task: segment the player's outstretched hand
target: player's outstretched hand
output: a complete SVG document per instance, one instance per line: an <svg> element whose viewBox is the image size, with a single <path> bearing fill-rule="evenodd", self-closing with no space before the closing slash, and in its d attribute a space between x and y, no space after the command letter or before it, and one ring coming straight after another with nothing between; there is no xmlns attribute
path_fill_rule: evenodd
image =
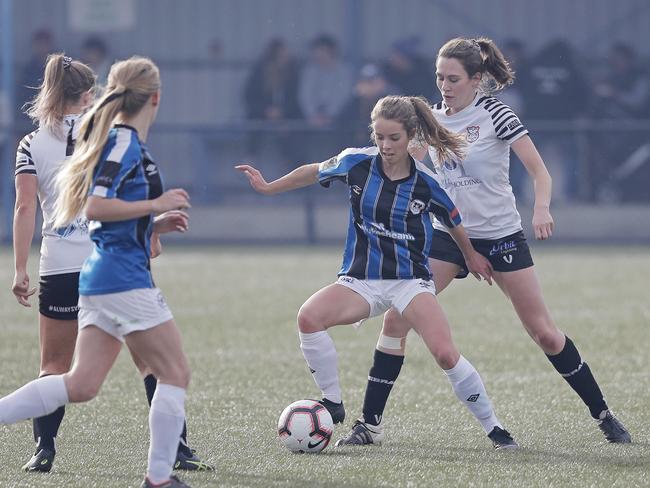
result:
<svg viewBox="0 0 650 488"><path fill-rule="evenodd" d="M16 298L18 303L26 307L31 307L31 304L29 302L29 297L33 295L36 291L35 287L29 289L30 282L28 274L25 272L16 272L13 283L12 287L12 291Z"/></svg>
<svg viewBox="0 0 650 488"><path fill-rule="evenodd" d="M185 209L190 208L189 197L188 193L184 189L178 188L172 189L165 192L159 197L152 201L153 214L161 214L167 211Z"/></svg>
<svg viewBox="0 0 650 488"><path fill-rule="evenodd" d="M546 208L538 208L536 207L533 214L532 223L536 240L544 240L549 239L552 235L554 227L554 222L549 210Z"/></svg>
<svg viewBox="0 0 650 488"><path fill-rule="evenodd" d="M260 171L253 167L247 164L236 165L235 168L240 171L246 175L253 189L260 193L265 194L270 194L270 185L264 178Z"/></svg>
<svg viewBox="0 0 650 488"><path fill-rule="evenodd" d="M485 279L491 287L492 283L493 269L491 264L487 258L475 251L474 251L466 262L467 267L469 272L472 273L477 280L481 281L481 278Z"/></svg>
<svg viewBox="0 0 650 488"><path fill-rule="evenodd" d="M180 232L187 232L189 225L189 216L186 212L179 210L171 210L160 215L154 219L153 232L161 234L177 231Z"/></svg>

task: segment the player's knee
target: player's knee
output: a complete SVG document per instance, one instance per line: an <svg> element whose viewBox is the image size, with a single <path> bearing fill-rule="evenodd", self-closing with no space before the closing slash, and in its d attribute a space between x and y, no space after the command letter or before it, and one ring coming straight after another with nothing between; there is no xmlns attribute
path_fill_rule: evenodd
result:
<svg viewBox="0 0 650 488"><path fill-rule="evenodd" d="M564 343L564 335L554 327L546 327L536 333L533 337L535 341L546 354L557 354L562 350Z"/></svg>
<svg viewBox="0 0 650 488"><path fill-rule="evenodd" d="M324 330L324 328L321 321L318 320L318 317L314 311L309 307L303 305L298 312L297 318L297 322L300 332L305 333L312 333Z"/></svg>
<svg viewBox="0 0 650 488"><path fill-rule="evenodd" d="M77 403L86 402L92 400L98 395L101 385L101 384L86 380L84 381L73 377L69 377L69 381L66 381L66 386L70 402Z"/></svg>
<svg viewBox="0 0 650 488"><path fill-rule="evenodd" d="M456 364L458 360L458 353L454 347L445 347L443 346L435 348L432 352L437 363L442 369L447 370L453 368Z"/></svg>
<svg viewBox="0 0 650 488"><path fill-rule="evenodd" d="M392 337L405 337L410 329L410 324L395 310L391 308L384 315L382 334Z"/></svg>
<svg viewBox="0 0 650 488"><path fill-rule="evenodd" d="M553 323L551 319L543 316L539 316L525 325L533 339L546 354L557 354L563 348L564 342L564 335Z"/></svg>

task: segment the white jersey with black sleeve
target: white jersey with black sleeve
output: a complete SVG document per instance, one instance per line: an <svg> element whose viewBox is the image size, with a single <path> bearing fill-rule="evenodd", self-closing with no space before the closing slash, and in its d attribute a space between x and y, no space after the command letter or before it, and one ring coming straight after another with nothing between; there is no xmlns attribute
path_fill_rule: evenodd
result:
<svg viewBox="0 0 650 488"><path fill-rule="evenodd" d="M15 175L28 174L37 178L38 185L37 192L43 217L41 250L40 254L39 275L43 276L79 272L85 259L92 252L92 243L89 237L87 220L81 216L66 228L60 229L53 228L52 223L54 219L54 207L57 196L56 177L62 165L72 153L76 137L75 123L78 115L67 115L62 122L61 131L63 138L58 138L47 129L40 128L25 136L20 142L17 150Z"/></svg>
<svg viewBox="0 0 650 488"><path fill-rule="evenodd" d="M455 160L437 161L435 150L429 147L429 153L434 163L439 181L454 202L463 217L463 224L470 238L483 239L497 239L522 230L521 219L516 207L515 200L509 178L510 144L529 133L516 114L507 106L494 97L478 94L469 106L459 112L451 115L446 115L447 107L443 101L434 106L434 117L445 127L455 133L463 135L467 141L466 156L462 161ZM446 227L436 220L433 227L446 232Z"/></svg>

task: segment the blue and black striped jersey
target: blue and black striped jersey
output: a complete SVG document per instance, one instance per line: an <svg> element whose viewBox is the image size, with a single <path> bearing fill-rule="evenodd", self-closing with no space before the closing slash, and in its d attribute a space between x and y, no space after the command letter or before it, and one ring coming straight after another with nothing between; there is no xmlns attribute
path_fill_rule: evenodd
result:
<svg viewBox="0 0 650 488"><path fill-rule="evenodd" d="M342 267L338 275L346 275L361 279L396 279L431 278L427 258L433 231L430 212L449 227L454 227L462 221L454 204L438 184L429 169L419 162L412 160L410 175L404 179L392 181L383 172L381 158L376 147L358 149L348 149L319 165L319 182L326 187L335 178L346 182L349 188L350 210L348 231Z"/></svg>
<svg viewBox="0 0 650 488"><path fill-rule="evenodd" d="M93 221L90 225L90 235L94 245L93 253L86 260L80 274L80 295L106 294L141 288L152 288L154 285L150 270L150 241L152 230L153 215L147 215L140 218L122 221L108 222ZM139 140L136 130L126 125L116 125L110 132L96 169L90 191L90 195L106 198L117 198L128 201L135 201L155 199L162 194L163 186L157 166L152 159L143 143Z"/></svg>

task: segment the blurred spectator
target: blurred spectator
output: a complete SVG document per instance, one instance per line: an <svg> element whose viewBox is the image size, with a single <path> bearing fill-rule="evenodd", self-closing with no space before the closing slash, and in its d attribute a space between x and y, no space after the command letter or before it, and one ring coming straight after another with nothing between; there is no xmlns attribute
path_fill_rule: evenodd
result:
<svg viewBox="0 0 650 488"><path fill-rule="evenodd" d="M590 134L589 152L590 170L588 174L590 194L596 201L606 202L626 200L650 200L650 195L647 188L648 157L644 163L642 154L649 152L647 132L631 130L619 131L601 130ZM607 58L606 71L593 88L594 96L590 113L596 119L625 120L649 117L650 101L650 85L634 48L624 42L615 42L610 48Z"/></svg>
<svg viewBox="0 0 650 488"><path fill-rule="evenodd" d="M341 61L338 43L335 39L328 35L323 34L314 39L310 45L310 56L301 76L299 90L299 101L302 111L311 126L318 127L327 126L339 115L340 111L350 95L353 81L349 68Z"/></svg>
<svg viewBox="0 0 650 488"><path fill-rule="evenodd" d="M368 123L373 107L380 98L390 94L397 94L398 90L390 86L379 66L375 64L366 64L360 71L358 80L354 88L354 92L339 114L337 126L343 130L341 146L352 147L363 147L371 144Z"/></svg>
<svg viewBox="0 0 650 488"><path fill-rule="evenodd" d="M598 81L594 87L595 98L592 113L596 117L617 118L643 118L648 116L648 108L650 87L647 76L638 60L637 53L633 47L623 42L617 42L612 45L607 56L607 72L602 80Z"/></svg>
<svg viewBox="0 0 650 488"><path fill-rule="evenodd" d="M574 58L574 52L568 41L560 39L551 42L545 46L541 50L531 61L528 81L524 86L524 96L526 104L526 117L530 121L572 122L585 113L588 89L585 79ZM535 127L536 143L554 179L554 201L559 203L574 199L578 194L578 159L576 137L569 129L554 125L550 127L543 126Z"/></svg>
<svg viewBox="0 0 650 488"><path fill-rule="evenodd" d="M16 120L20 123L26 125L31 124L31 120L25 115L21 108L24 104L29 101L35 96L37 87L41 84L46 60L48 55L55 51L54 42L54 38L50 30L44 29L40 29L33 34L31 42L31 53L29 59L24 63L16 93Z"/></svg>
<svg viewBox="0 0 650 488"><path fill-rule="evenodd" d="M97 85L102 87L105 86L110 68L112 63L108 56L108 47L104 40L96 36L91 36L86 38L81 47L81 60L93 69L97 76Z"/></svg>
<svg viewBox="0 0 650 488"><path fill-rule="evenodd" d="M417 52L421 40L417 37L413 36L396 41L392 44L388 59L383 68L386 78L390 84L398 88L403 95L412 96L423 96L431 101L436 97L437 91L435 86L434 65L433 61L425 58Z"/></svg>
<svg viewBox="0 0 650 488"><path fill-rule="evenodd" d="M301 115L297 97L299 78L298 64L291 55L284 40L280 39L273 39L267 46L259 59L255 64L245 84L244 94L247 119L274 121L292 119L299 119Z"/></svg>
<svg viewBox="0 0 650 488"><path fill-rule="evenodd" d="M207 49L207 61L210 63L217 64L223 62L223 54L224 52L223 45L220 39L216 38L212 38L208 44Z"/></svg>
<svg viewBox="0 0 650 488"><path fill-rule="evenodd" d="M268 44L262 54L254 65L246 81L244 91L244 98L246 117L253 121L270 123L260 129L250 131L251 138L247 146L253 157L260 152L260 148L264 145L264 157L267 161L271 157L270 150L276 149L279 158L296 164L298 157L296 150L296 145L286 126L280 124L284 121L298 120L302 117L297 96L299 81L299 70L298 63L291 54L284 40L280 39L273 39Z"/></svg>

